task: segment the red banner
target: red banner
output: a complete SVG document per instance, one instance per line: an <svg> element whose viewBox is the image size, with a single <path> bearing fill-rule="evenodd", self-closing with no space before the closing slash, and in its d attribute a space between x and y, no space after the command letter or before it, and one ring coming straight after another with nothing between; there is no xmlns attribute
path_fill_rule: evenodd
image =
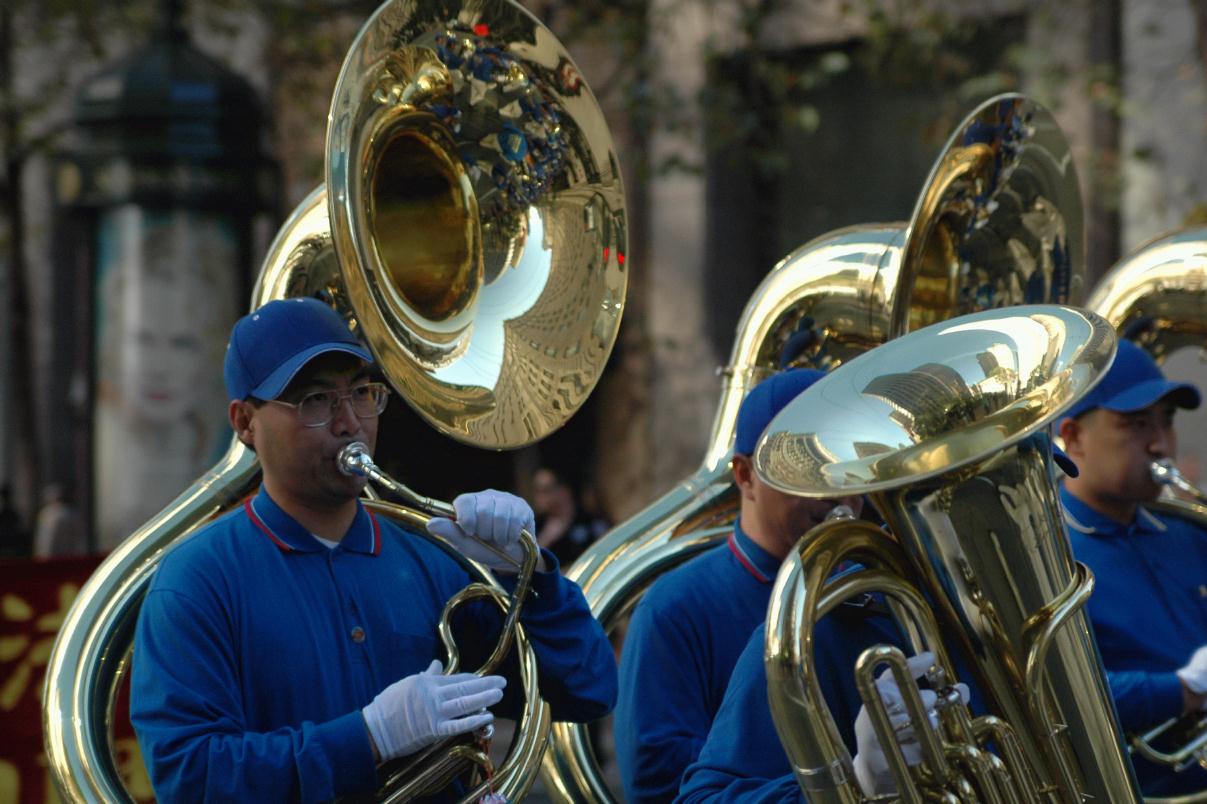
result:
<svg viewBox="0 0 1207 804"><path fill-rule="evenodd" d="M29 804L59 801L43 752L42 708L43 679L53 642L71 604L86 579L99 564L101 557L22 561L0 561L0 736L0 802L19 802ZM113 744L120 770L131 794L140 800L151 800L153 795L128 718L127 696L123 694L118 702Z"/></svg>

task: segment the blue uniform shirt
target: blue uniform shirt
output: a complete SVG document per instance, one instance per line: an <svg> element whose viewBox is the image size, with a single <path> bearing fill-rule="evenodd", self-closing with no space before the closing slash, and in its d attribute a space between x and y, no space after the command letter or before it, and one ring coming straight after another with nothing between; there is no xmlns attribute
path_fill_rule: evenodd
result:
<svg viewBox="0 0 1207 804"><path fill-rule="evenodd" d="M1133 523L1126 526L1090 508L1062 487L1061 496L1074 556L1089 567L1095 577L1095 588L1087 606L1123 731L1136 732L1182 713L1182 685L1175 671L1185 665L1197 648L1207 644L1207 533L1180 517L1159 517L1141 506ZM1207 789L1207 773L1195 767L1178 774L1134 757L1137 776L1146 795L1168 794Z"/></svg>
<svg viewBox="0 0 1207 804"><path fill-rule="evenodd" d="M264 492L171 550L156 572L138 620L132 671L131 716L156 793L161 800L314 801L375 789L377 778L369 735L360 710L390 683L423 670L443 654L435 629L446 600L469 583L468 574L438 547L361 507L343 541L331 550L320 543ZM541 692L559 719L587 720L606 715L616 696L616 671L611 647L577 587L554 569L537 575L521 616L538 658ZM477 604L456 619L467 666L492 648L501 616L496 606ZM513 676L504 704L515 706L519 685Z"/></svg>
<svg viewBox="0 0 1207 804"><path fill-rule="evenodd" d="M752 630L764 621L772 584L781 562L744 535L739 524L726 542L661 577L640 600L629 625L620 662L621 687L614 724L616 754L627 802L669 802L677 792L684 769L696 758L723 699L730 674Z"/></svg>
<svg viewBox="0 0 1207 804"><path fill-rule="evenodd" d="M801 802L803 798L787 756L779 740L769 707L764 659L765 624L755 630L735 666L724 701L698 759L686 770L677 802ZM813 639L819 682L841 735L851 754L855 755L854 723L862 703L855 685L854 665L862 650L879 643L895 644L908 652L891 618L874 610L842 604L819 622Z"/></svg>

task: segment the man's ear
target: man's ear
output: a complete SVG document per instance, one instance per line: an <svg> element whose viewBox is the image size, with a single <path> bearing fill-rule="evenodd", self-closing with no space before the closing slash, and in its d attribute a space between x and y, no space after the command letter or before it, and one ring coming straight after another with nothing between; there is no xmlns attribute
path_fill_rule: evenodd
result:
<svg viewBox="0 0 1207 804"><path fill-rule="evenodd" d="M732 459L731 464L735 482L744 498L750 495L753 483L753 463L750 456L735 454Z"/></svg>
<svg viewBox="0 0 1207 804"><path fill-rule="evenodd" d="M243 400L232 400L228 408L228 417L233 430L241 442L246 446L254 450L254 417L255 407L250 403Z"/></svg>
<svg viewBox="0 0 1207 804"><path fill-rule="evenodd" d="M1058 434L1064 445L1063 449L1070 456L1079 456L1083 454L1082 446L1080 439L1082 432L1081 424L1075 419L1070 417L1062 420L1058 427Z"/></svg>

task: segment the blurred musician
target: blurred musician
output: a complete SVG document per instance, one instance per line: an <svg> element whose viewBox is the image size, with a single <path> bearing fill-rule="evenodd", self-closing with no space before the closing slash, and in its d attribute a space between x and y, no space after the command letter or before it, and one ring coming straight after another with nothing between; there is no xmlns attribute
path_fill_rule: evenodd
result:
<svg viewBox="0 0 1207 804"><path fill-rule="evenodd" d="M838 503L859 512L862 499L810 500L776 491L762 482L754 473L751 456L765 427L784 406L824 374L812 369L795 369L772 376L749 391L738 413L732 469L740 495L740 515L727 541L660 578L641 599L629 626L621 659L621 688L614 728L617 758L628 802L666 802L674 797L685 769L698 755L721 703L732 669L752 630L764 620L772 584L780 564L800 536L821 522Z"/></svg>
<svg viewBox="0 0 1207 804"><path fill-rule="evenodd" d="M1097 584L1087 606L1122 726L1127 733L1143 730L1174 716L1203 709L1207 699L1207 548L1207 533L1183 518L1158 515L1146 507L1161 492L1149 471L1152 461L1175 456L1177 442L1173 422L1176 409L1195 409L1200 403L1199 391L1192 385L1168 381L1150 355L1130 341L1121 340L1115 361L1103 380L1068 413L1058 426L1067 454L1078 464L1080 475L1063 482L1061 496L1074 554L1093 571ZM1197 767L1180 773L1133 756L1142 790L1148 795L1166 795L1207 789L1207 774Z"/></svg>
<svg viewBox="0 0 1207 804"><path fill-rule="evenodd" d="M314 801L373 791L378 783L376 765L491 722L487 707L504 700L504 676L443 675L436 625L446 601L470 582L465 571L436 546L367 511L359 499L365 480L340 473L335 455L353 440L373 446L389 390L374 378L373 360L333 310L312 298L273 301L235 323L224 362L230 422L239 439L257 453L264 477L259 494L173 549L158 568L140 613L133 658L131 715L158 799L169 801ZM521 616L538 658L541 695L552 705L555 718L585 721L605 715L616 697L616 670L611 648L577 586L561 577L555 557L544 550ZM517 496L486 491L455 498L456 520L434 519L428 527L470 557L491 567L506 586L513 566L479 545L473 535L518 559L521 528L533 529L533 511ZM467 668L493 648L501 617L495 606L474 606L458 617Z"/></svg>
<svg viewBox="0 0 1207 804"><path fill-rule="evenodd" d="M800 802L804 800L795 773L778 737L768 702L764 655L765 624L761 624L750 637L733 670L723 702L697 760L687 768L676 802L727 802ZM868 796L895 793L896 785L855 685L854 667L861 652L875 644L891 644L908 651L906 643L882 602L873 597L840 605L833 612L820 620L813 637L816 674L842 738L854 758L855 777ZM877 678L877 687L889 713L905 758L911 765L921 760L916 736L893 678L885 671ZM907 660L915 678L920 678L933 662L933 655L924 652ZM933 727L937 727L934 692L923 688L922 697ZM969 692L965 685L957 684L964 702L968 704Z"/></svg>

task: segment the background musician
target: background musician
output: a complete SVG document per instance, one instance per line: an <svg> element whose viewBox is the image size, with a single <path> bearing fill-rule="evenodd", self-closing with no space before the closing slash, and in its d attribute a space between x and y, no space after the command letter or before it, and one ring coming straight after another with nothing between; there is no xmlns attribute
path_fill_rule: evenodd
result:
<svg viewBox="0 0 1207 804"><path fill-rule="evenodd" d="M765 624L761 623L750 637L733 670L724 700L697 760L685 772L677 802L802 802L801 788L775 728L768 701L764 656ZM855 686L854 669L858 657L867 647L883 643L909 649L881 601L870 598L841 605L819 621L813 637L816 676L842 737L853 757L857 780L867 795L893 792L896 786ZM886 671L878 677L877 686L886 703L907 760L916 762L918 757L913 728L900 705L900 693ZM910 669L919 677L934 660L929 653L909 658ZM934 720L935 692L923 690L923 701ZM959 685L964 702L968 701L968 688Z"/></svg>
<svg viewBox="0 0 1207 804"><path fill-rule="evenodd" d="M1161 493L1149 470L1153 460L1175 457L1178 444L1172 422L1177 408L1194 409L1201 403L1198 390L1192 385L1168 381L1152 358L1134 342L1120 340L1116 359L1102 381L1073 408L1058 426L1066 451L1080 469L1079 477L1065 479L1060 495L1075 556L1092 570L1097 583L1087 606L1123 730L1133 733L1182 713L1203 709L1207 698L1207 581L1207 533L1184 518L1158 514L1146 507ZM1207 773L1197 768L1179 773L1132 756L1143 791L1149 795L1207 789Z"/></svg>
<svg viewBox="0 0 1207 804"><path fill-rule="evenodd" d="M373 360L334 311L312 298L273 301L235 323L224 363L230 422L239 439L257 453L264 475L260 493L171 550L157 571L140 613L134 652L130 714L158 797L163 800L310 801L375 790L377 763L412 753L447 736L470 732L492 720L484 706L515 704L503 676L442 675L436 624L446 601L471 581L466 572L439 548L364 508L359 498L366 481L339 471L335 454L353 440L373 447L389 389L374 380ZM561 577L555 557L544 551L521 617L538 658L541 695L551 704L555 718L583 721L606 715L617 693L612 650L577 586ZM486 491L455 498L456 522L437 518L428 526L468 556L490 566L507 586L513 567L469 537L476 536L518 559L520 530L534 528L528 504L510 494ZM496 606L472 604L456 617L467 668L492 649L501 617Z"/></svg>
<svg viewBox="0 0 1207 804"><path fill-rule="evenodd" d="M659 579L642 598L630 622L621 659L621 689L614 726L617 758L628 802L669 801L676 795L684 769L697 757L723 699L731 671L751 631L764 620L772 584L780 564L801 535L820 523L839 502L859 513L862 499L810 500L776 491L754 474L751 456L762 432L780 410L824 374L812 369L795 369L772 376L752 389L739 407L732 469L740 495L740 515L728 540Z"/></svg>
<svg viewBox="0 0 1207 804"><path fill-rule="evenodd" d="M697 761L687 769L677 802L798 801L812 789L821 790L850 779L852 774L866 795L889 793L897 787L856 687L855 668L862 653L873 645L888 644L909 652L897 624L878 594L856 597L829 608L830 590L815 585L808 592L816 599L825 597L827 613L816 624L805 614L811 630L793 635L795 639L808 639L810 684L817 683L817 694L808 698L825 700L838 738L854 761L852 767L794 767L778 736L769 701L764 654L777 652L766 648L767 634L765 625L755 631L733 670L724 701ZM877 684L907 760L920 761L917 731L936 724L935 698L924 694L928 723L910 723L901 708L899 691L882 674ZM994 484L977 482L958 491L974 500L1000 493ZM859 439L864 432L844 420L841 425L844 440ZM909 662L915 678L923 674L930 658L924 655ZM961 654L953 652L955 678L973 678L961 668ZM821 733L830 729L813 721L808 730L824 741ZM830 446L822 435L817 437L818 454ZM783 597L783 611L793 611L795 600ZM971 691L962 687L959 698L969 704ZM943 510L951 498L946 496L934 506ZM1036 446L1046 446L1046 434L1035 440ZM979 700L970 699L974 713L981 708ZM874 547L864 546L863 554L876 555ZM849 569L840 565L835 568L839 574ZM834 551L838 542L826 542ZM944 416L951 409L937 408ZM886 548L891 537L884 533ZM819 753L801 750L801 755Z"/></svg>

